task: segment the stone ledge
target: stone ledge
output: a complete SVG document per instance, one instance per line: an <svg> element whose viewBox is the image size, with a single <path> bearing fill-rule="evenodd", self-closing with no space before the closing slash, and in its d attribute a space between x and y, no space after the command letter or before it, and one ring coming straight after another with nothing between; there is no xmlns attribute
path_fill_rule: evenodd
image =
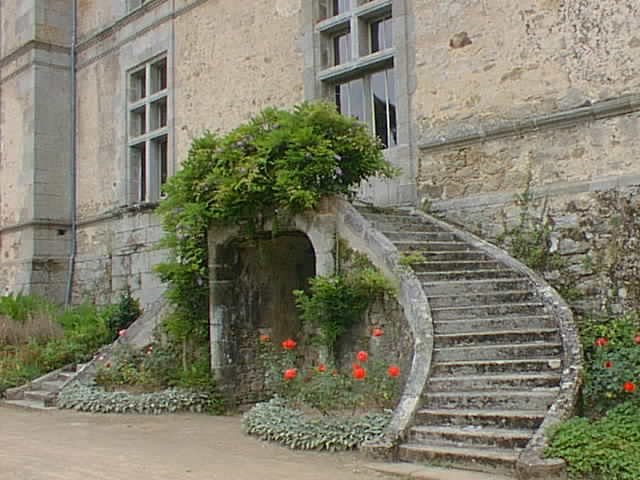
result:
<svg viewBox="0 0 640 480"><path fill-rule="evenodd" d="M500 475L463 470L432 467L408 463L373 463L365 465L365 468L382 474L401 477L405 479L432 480L513 480L513 478Z"/></svg>

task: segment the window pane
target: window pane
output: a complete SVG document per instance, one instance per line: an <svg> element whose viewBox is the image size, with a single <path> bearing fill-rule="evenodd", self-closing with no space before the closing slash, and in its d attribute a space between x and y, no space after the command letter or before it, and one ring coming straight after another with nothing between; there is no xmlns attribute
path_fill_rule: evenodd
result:
<svg viewBox="0 0 640 480"><path fill-rule="evenodd" d="M164 185L168 177L168 147L167 136L164 136L154 141L157 158L159 168L158 168L160 176L160 186Z"/></svg>
<svg viewBox="0 0 640 480"><path fill-rule="evenodd" d="M393 69L386 70L388 99L390 140L388 146L394 146L398 144L397 131L397 104Z"/></svg>
<svg viewBox="0 0 640 480"><path fill-rule="evenodd" d="M392 20L390 17L385 19L379 20L371 23L370 28L370 36L371 40L370 48L370 52L373 53L392 47Z"/></svg>
<svg viewBox="0 0 640 480"><path fill-rule="evenodd" d="M130 112L130 137L136 137L142 135L146 133L146 109L144 106Z"/></svg>
<svg viewBox="0 0 640 480"><path fill-rule="evenodd" d="M346 116L351 116L361 121L365 121L364 96L364 83L363 79L357 79L350 82L342 84L336 86L336 104L340 113Z"/></svg>
<svg viewBox="0 0 640 480"><path fill-rule="evenodd" d="M146 73L145 69L143 69L130 75L130 101L134 102L146 97Z"/></svg>
<svg viewBox="0 0 640 480"><path fill-rule="evenodd" d="M167 88L167 63L166 58L156 63L151 66L151 88L153 93L163 90Z"/></svg>
<svg viewBox="0 0 640 480"><path fill-rule="evenodd" d="M167 125L167 102L166 98L162 98L162 99L152 103L151 106L151 110L150 127L151 131L168 126Z"/></svg>
<svg viewBox="0 0 640 480"><path fill-rule="evenodd" d="M389 146L388 132L386 90L385 71L377 72L371 76L371 89L372 99L373 121L374 121L373 130L376 136L380 138L385 147Z"/></svg>
<svg viewBox="0 0 640 480"><path fill-rule="evenodd" d="M351 0L333 0L333 15L337 15L348 11L351 9Z"/></svg>
<svg viewBox="0 0 640 480"><path fill-rule="evenodd" d="M348 62L351 58L351 36L350 32L345 34L335 36L333 40L334 58L334 65L339 65L342 63Z"/></svg>
<svg viewBox="0 0 640 480"><path fill-rule="evenodd" d="M143 202L146 198L146 153L145 144L144 143L134 146L130 150L130 171L131 173L130 186L132 197L134 202Z"/></svg>

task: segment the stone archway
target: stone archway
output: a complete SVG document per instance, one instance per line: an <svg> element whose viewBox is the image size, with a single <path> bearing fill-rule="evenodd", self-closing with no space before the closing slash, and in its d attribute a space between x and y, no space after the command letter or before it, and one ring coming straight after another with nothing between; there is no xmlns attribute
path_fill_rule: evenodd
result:
<svg viewBox="0 0 640 480"><path fill-rule="evenodd" d="M293 289L305 289L311 276L332 274L334 270L335 216L325 208L325 212L296 217L286 226L280 225L275 235L268 224L260 235L242 236L238 228L224 230L213 228L209 230L210 286L210 341L211 367L220 387L237 403L254 401L263 391L263 374L255 371L257 337L262 333L268 333L275 342L298 333L301 327L294 302Z"/></svg>

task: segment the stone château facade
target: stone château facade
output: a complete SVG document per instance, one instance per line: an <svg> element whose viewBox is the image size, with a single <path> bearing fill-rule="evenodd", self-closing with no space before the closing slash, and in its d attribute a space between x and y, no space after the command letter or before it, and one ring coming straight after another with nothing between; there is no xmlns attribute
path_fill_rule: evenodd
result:
<svg viewBox="0 0 640 480"><path fill-rule="evenodd" d="M193 137L207 130L224 133L267 106L289 107L306 99L326 98L338 103L342 112L365 120L387 145L386 156L403 171L394 181L373 181L362 187L360 198L378 204L419 204L427 198L432 209L492 238L519 214L512 200L530 184L538 210L544 205L553 220L552 247L563 255L581 293L575 304L586 311L609 309L616 311L640 304L640 239L640 5L633 1L605 0L243 0L4 0L0 5L0 282L2 290L41 293L62 302L68 295L75 302L87 296L103 304L128 287L148 305L158 298L163 288L151 270L164 253L153 248L162 233L154 211L164 180L178 170Z"/></svg>

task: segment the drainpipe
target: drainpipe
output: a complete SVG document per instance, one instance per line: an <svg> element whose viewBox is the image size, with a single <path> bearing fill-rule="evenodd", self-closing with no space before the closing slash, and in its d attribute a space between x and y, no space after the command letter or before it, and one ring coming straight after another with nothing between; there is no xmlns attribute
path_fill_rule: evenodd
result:
<svg viewBox="0 0 640 480"><path fill-rule="evenodd" d="M71 72L70 90L71 100L71 133L70 137L71 147L70 187L71 185L70 199L71 229L71 238L70 253L67 272L67 277L65 293L65 308L71 304L73 278L77 249L77 221L76 214L77 192L76 188L77 176L76 170L77 162L76 133L77 116L76 111L76 55L77 33L77 0L73 0L72 5L72 19L71 42L70 54Z"/></svg>

